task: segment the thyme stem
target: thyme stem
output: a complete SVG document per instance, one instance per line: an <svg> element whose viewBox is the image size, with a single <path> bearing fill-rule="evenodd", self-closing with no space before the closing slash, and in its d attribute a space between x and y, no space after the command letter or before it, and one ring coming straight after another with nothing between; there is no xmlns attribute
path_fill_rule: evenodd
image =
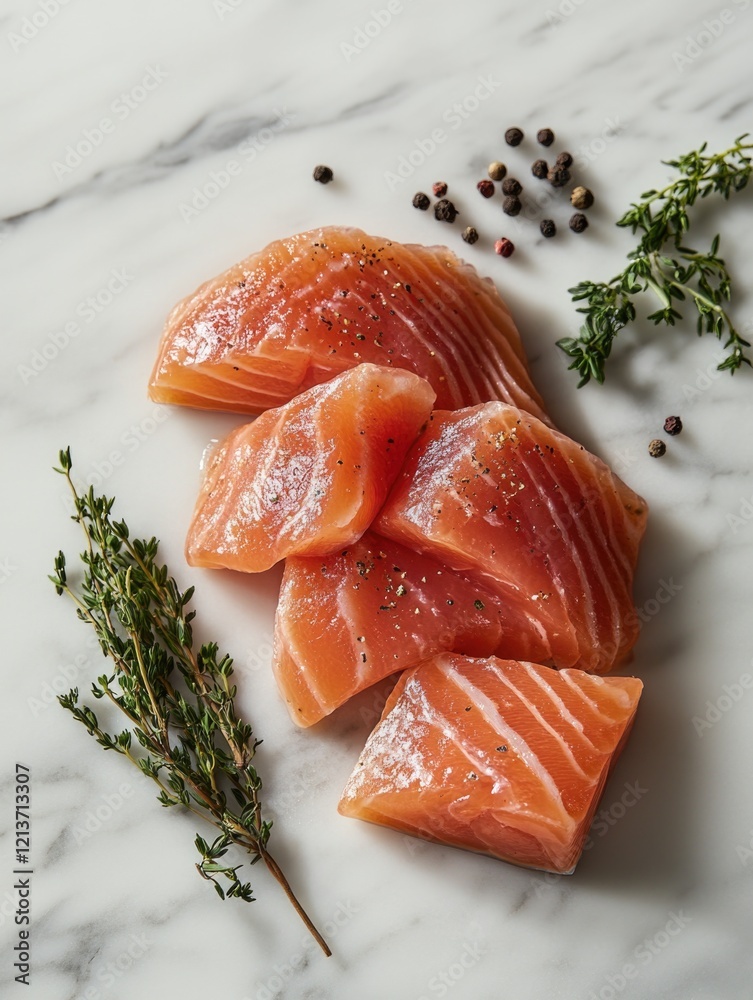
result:
<svg viewBox="0 0 753 1000"><path fill-rule="evenodd" d="M730 148L714 155L704 155L707 144L677 159L665 162L679 171L679 177L661 189L644 192L640 202L634 203L616 224L641 234L637 247L628 254L629 263L622 272L606 282L584 281L569 290L574 301L586 303L577 310L586 317L577 338L562 338L557 344L571 360L569 367L580 374L579 388L593 378L601 384L605 378L605 366L619 331L636 319L634 298L648 289L658 297L662 307L647 317L656 324L673 325L683 318L675 305L689 297L697 312L697 334L711 333L724 342L728 354L718 365L718 370L729 370L732 374L744 364L752 365L745 349L751 345L736 329L724 305L731 295L731 276L718 252L720 236L715 237L708 252L704 253L682 245L690 225L688 209L698 200L717 193L725 199L746 187L753 172L753 164L749 152L753 147L746 134L739 137Z"/></svg>
<svg viewBox="0 0 753 1000"><path fill-rule="evenodd" d="M114 673L102 675L92 687L93 697L106 700L123 714L129 725L117 734L105 731L90 706L80 703L78 688L58 699L104 748L121 754L159 786L158 800L165 807L182 806L216 828L220 834L210 845L199 835L194 839L202 860L195 865L202 878L211 882L221 898L236 897L249 902L255 899L251 885L238 879L239 866L230 866L221 860L233 843L252 855L252 863L262 860L326 955L332 954L267 848L272 824L264 820L260 796L262 782L252 763L259 740L254 739L252 727L237 715L234 703L236 688L231 682L232 659L219 655L217 644L208 642L195 651L191 623L196 612L186 610L193 596L193 587L182 593L166 567L157 563L158 540L132 540L126 522L112 519L113 499L96 496L92 488L82 497L72 481L70 448L60 452L59 472L66 480L74 498L75 519L83 529L87 549L80 555L85 571L78 589L68 584L65 554L59 552L51 579L58 594L71 598L79 618L95 629L103 654L113 662Z"/></svg>
<svg viewBox="0 0 753 1000"><path fill-rule="evenodd" d="M282 870L277 863L266 850L262 847L262 857L267 867L284 890L290 902L296 910L309 931L327 956L331 955L328 945L320 933L313 924L293 892Z"/></svg>

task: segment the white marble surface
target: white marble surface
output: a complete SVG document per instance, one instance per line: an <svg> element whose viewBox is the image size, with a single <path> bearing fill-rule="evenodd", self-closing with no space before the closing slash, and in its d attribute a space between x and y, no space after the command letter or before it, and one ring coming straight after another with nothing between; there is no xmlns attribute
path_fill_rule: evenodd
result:
<svg viewBox="0 0 753 1000"><path fill-rule="evenodd" d="M468 2L392 0L390 21L375 32L372 13L387 3L312 3L301 0L128 0L2 0L0 7L2 166L0 201L3 474L0 564L3 659L0 884L1 994L55 1000L166 998L451 998L739 1000L753 995L750 930L753 913L753 803L750 778L753 690L733 701L724 694L753 672L751 611L753 374L715 376L716 342L682 329L652 337L641 324L616 349L607 386L578 391L553 340L577 328L567 286L617 271L631 238L610 224L637 194L669 176L659 161L706 141L718 148L751 127L751 3L728 0L731 24L719 20L724 3L597 0ZM380 706L371 693L311 733L292 728L267 668L276 576L254 579L187 570L181 546L205 445L237 422L231 415L159 410L146 399L145 387L163 317L178 298L237 258L288 232L328 223L354 224L399 239L447 242L496 279L520 323L538 382L558 423L609 461L652 505L635 596L647 620L634 665L647 687L633 740L608 785L603 820L574 878L547 878L462 852L425 845L336 815L337 797ZM265 740L259 758L274 816L276 853L334 947L329 961L317 954L272 880L253 868L258 903L221 903L194 873L193 821L159 809L149 786L122 761L101 752L51 700L70 681L85 690L101 663L83 628L45 580L58 547L78 544L51 463L67 443L84 478L104 480L133 527L162 537L165 553L182 580L196 582L202 626L237 656L242 703ZM598 198L590 232L543 243L532 221L518 228L472 191L488 160L506 152L501 135L510 124L553 127ZM32 986L13 983L12 777L14 760L31 766L33 787ZM737 286L734 311L742 327L753 328L751 191L710 219L702 213L698 240L721 228ZM410 208L411 194L442 177L457 189L464 220L476 221L484 240L468 249L453 230ZM389 184L389 174L436 128L444 140L408 180ZM661 462L645 451L668 413L681 413L687 427ZM195 215L183 207L233 160L237 175ZM77 164L64 165L66 150L97 128L102 140ZM519 245L512 261L494 257L488 241L506 231ZM309 180L312 166L330 162L338 182L323 189ZM536 148L531 141L508 160L527 166ZM712 702L722 706L717 722L697 731Z"/></svg>

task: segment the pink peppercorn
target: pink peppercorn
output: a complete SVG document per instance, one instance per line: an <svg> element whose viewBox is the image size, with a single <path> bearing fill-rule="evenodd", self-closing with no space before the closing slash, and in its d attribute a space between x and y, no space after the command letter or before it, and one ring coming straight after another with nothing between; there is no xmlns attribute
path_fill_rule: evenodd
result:
<svg viewBox="0 0 753 1000"><path fill-rule="evenodd" d="M497 254L504 257L509 257L515 252L515 246L508 238L500 238L495 242L494 249Z"/></svg>

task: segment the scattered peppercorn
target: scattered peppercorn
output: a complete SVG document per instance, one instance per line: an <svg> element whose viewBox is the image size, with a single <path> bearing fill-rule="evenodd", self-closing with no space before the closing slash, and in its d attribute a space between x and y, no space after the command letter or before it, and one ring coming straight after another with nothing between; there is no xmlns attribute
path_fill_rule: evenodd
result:
<svg viewBox="0 0 753 1000"><path fill-rule="evenodd" d="M479 239L479 235L477 231L474 227L469 226L463 231L462 236L463 240L467 243L471 244L475 244Z"/></svg>
<svg viewBox="0 0 753 1000"><path fill-rule="evenodd" d="M513 196L518 196L523 190L522 186L516 178L508 177L502 183L502 191L504 195Z"/></svg>
<svg viewBox="0 0 753 1000"><path fill-rule="evenodd" d="M556 232L556 226L554 220L546 219L540 223L540 231L545 238L551 238L555 236Z"/></svg>
<svg viewBox="0 0 753 1000"><path fill-rule="evenodd" d="M591 191L585 187L578 186L573 189L570 196L571 204L576 208L580 210L588 209L594 204L594 197Z"/></svg>
<svg viewBox="0 0 753 1000"><path fill-rule="evenodd" d="M443 199L436 202L434 209L435 218L440 221L444 221L450 223L454 223L456 217L458 212L451 200Z"/></svg>
<svg viewBox="0 0 753 1000"><path fill-rule="evenodd" d="M581 213L574 213L569 222L569 226L572 231L576 233L582 233L589 225L587 217Z"/></svg>
<svg viewBox="0 0 753 1000"><path fill-rule="evenodd" d="M549 168L547 162L542 159L538 159L532 164L531 171L534 176L539 179L544 179L547 177Z"/></svg>
<svg viewBox="0 0 753 1000"><path fill-rule="evenodd" d="M670 416L665 419L664 426L665 432L672 436L679 434L683 428L682 422L680 416Z"/></svg>
<svg viewBox="0 0 753 1000"><path fill-rule="evenodd" d="M544 128L537 132L537 141L542 145L546 147L550 146L554 142L555 136L552 130L548 128Z"/></svg>
<svg viewBox="0 0 753 1000"><path fill-rule="evenodd" d="M333 180L333 172L330 167L323 165L317 165L314 170L313 175L314 180L323 184L327 184Z"/></svg>
<svg viewBox="0 0 753 1000"><path fill-rule="evenodd" d="M662 457L666 451L666 446L664 442L659 439L653 439L648 446L648 451L651 457Z"/></svg>
<svg viewBox="0 0 753 1000"><path fill-rule="evenodd" d="M507 144L514 147L520 144L524 137L523 131L517 127L512 127L505 132L505 140Z"/></svg>
<svg viewBox="0 0 753 1000"><path fill-rule="evenodd" d="M495 253L504 257L509 257L514 253L515 249L514 245L508 238L501 238L495 242Z"/></svg>
<svg viewBox="0 0 753 1000"><path fill-rule="evenodd" d="M507 171L505 164L499 161L494 161L489 165L488 170L489 177L494 181L502 181L506 175Z"/></svg>
<svg viewBox="0 0 753 1000"><path fill-rule="evenodd" d="M414 207L425 212L430 206L430 198L424 192L419 192L414 195L412 202L413 206Z"/></svg>
<svg viewBox="0 0 753 1000"><path fill-rule="evenodd" d="M520 199L516 196L509 196L504 198L503 206L503 210L507 215L516 216L520 213L522 206Z"/></svg>
<svg viewBox="0 0 753 1000"><path fill-rule="evenodd" d="M494 183L490 180L484 179L477 182L477 189L483 197L488 199L494 195L495 191Z"/></svg>
<svg viewBox="0 0 753 1000"><path fill-rule="evenodd" d="M569 171L566 167L556 164L548 171L547 178L551 185L555 187L564 187L569 181L571 176Z"/></svg>
<svg viewBox="0 0 753 1000"><path fill-rule="evenodd" d="M432 188L434 196L438 198L444 198L447 193L448 187L445 182L437 182L433 184Z"/></svg>
<svg viewBox="0 0 753 1000"><path fill-rule="evenodd" d="M557 157L556 162L561 166L568 168L572 166L573 162L573 158L570 153L565 151L560 153Z"/></svg>

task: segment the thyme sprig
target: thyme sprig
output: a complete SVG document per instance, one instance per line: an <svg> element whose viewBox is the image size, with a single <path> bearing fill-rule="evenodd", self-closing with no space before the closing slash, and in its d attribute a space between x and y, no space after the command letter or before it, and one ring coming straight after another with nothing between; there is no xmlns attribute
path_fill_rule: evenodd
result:
<svg viewBox="0 0 753 1000"><path fill-rule="evenodd" d="M592 379L604 383L605 365L619 331L635 319L634 297L649 290L659 299L659 308L648 317L653 323L674 326L682 317L676 304L689 298L697 312L697 334L711 333L724 342L727 353L717 368L733 372L752 361L744 349L751 345L738 332L725 306L731 295L731 277L722 258L718 256L720 236L715 236L708 252L704 253L683 245L691 223L688 211L697 201L716 193L726 199L746 186L753 170L749 152L753 147L746 134L739 137L729 149L715 155L704 155L707 144L674 160L663 161L681 174L663 189L644 192L639 203L633 203L616 225L641 234L637 247L627 255L630 262L622 272L606 282L584 281L569 290L574 302L586 303L577 310L586 316L578 338L562 338L557 345L572 359L569 367L580 374L579 388Z"/></svg>
<svg viewBox="0 0 753 1000"><path fill-rule="evenodd" d="M65 554L57 554L51 579L58 594L72 598L79 618L94 628L103 654L111 660L115 669L100 676L90 690L95 700L107 700L127 718L127 724L120 732L106 732L91 707L80 702L76 687L58 700L104 749L123 755L159 787L158 801L165 807L181 806L216 827L220 834L210 843L197 834L195 841L201 860L195 865L200 875L212 883L219 896L254 901L253 888L238 877L239 868L222 860L233 845L251 854L251 865L263 860L326 955L331 951L300 904L267 846L272 824L263 818L260 795L263 784L252 762L260 742L235 710L232 659L219 653L217 643L207 643L195 650L192 629L195 612L189 608L195 589L181 590L164 565L157 562L158 539L131 539L128 525L111 517L114 500L89 491L80 496L72 480L70 448L60 452L58 472L66 478L76 504L73 519L82 526L87 546L81 556L85 570L77 590L69 583Z"/></svg>

